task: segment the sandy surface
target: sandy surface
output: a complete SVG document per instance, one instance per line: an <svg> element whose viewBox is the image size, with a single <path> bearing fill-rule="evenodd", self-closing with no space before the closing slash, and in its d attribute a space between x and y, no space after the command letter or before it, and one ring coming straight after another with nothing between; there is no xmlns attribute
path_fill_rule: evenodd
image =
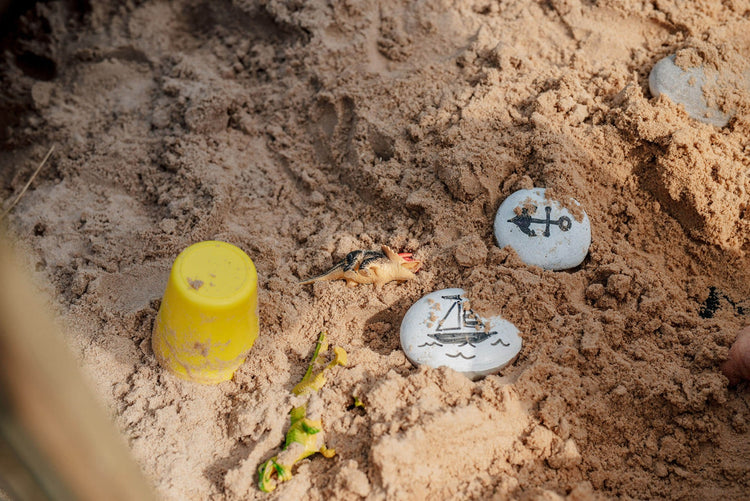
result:
<svg viewBox="0 0 750 501"><path fill-rule="evenodd" d="M724 96L736 117L724 130L697 123L666 98L651 99L646 78L654 62L677 50L740 74L750 41L746 2L515 0L461 2L279 0L39 2L3 41L0 135L0 200L17 194L51 143L57 151L9 219L39 282L48 281L70 345L148 477L164 500L305 499L597 499L601 498L744 499L750 491L750 394L746 385L730 389L718 368L750 310L750 115L740 87ZM208 238L237 244L252 257L260 274L261 336L232 382L209 388L179 381L158 367L150 347L150 332L171 262L183 247ZM398 332L403 313L423 294L445 287L464 287L481 314L501 314L518 327L525 343L519 359L503 373L474 383L447 369L415 369L399 349ZM593 244L580 268L556 273L524 265L512 251L497 249L491 232L494 213L507 194L536 185L579 199L592 221ZM336 368L320 394L327 444L338 452L332 460L313 455L272 495L256 489L257 465L278 452L288 425L289 391L301 378L320 329L350 353L350 366ZM426 263L415 282L348 288L341 282L297 286L297 280L322 272L355 248L378 249L383 242ZM365 410L352 407L354 395L365 401Z"/></svg>

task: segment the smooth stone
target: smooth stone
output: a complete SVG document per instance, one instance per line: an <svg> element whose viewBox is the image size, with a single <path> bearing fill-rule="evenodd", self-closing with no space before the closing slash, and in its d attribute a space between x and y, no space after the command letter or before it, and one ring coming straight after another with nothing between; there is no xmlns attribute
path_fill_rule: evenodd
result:
<svg viewBox="0 0 750 501"><path fill-rule="evenodd" d="M664 94L677 104L681 104L690 117L699 121L719 127L724 127L731 120L731 115L724 113L716 107L708 106L704 94L703 89L707 82L704 67L694 67L684 70L675 64L675 55L670 55L657 62L652 69L649 76L649 86L652 96L657 97Z"/></svg>
<svg viewBox="0 0 750 501"><path fill-rule="evenodd" d="M559 202L545 198L545 188L535 188L530 190L519 190L510 195L499 207L494 223L494 234L500 247L510 246L526 264L537 266L550 270L560 270L572 268L579 265L587 255L591 240L591 230L589 218L581 208L582 220L577 220L570 211ZM580 207L579 203L571 198L568 204Z"/></svg>
<svg viewBox="0 0 750 501"><path fill-rule="evenodd" d="M410 307L403 319L400 331L400 340L402 348L410 361L417 366L423 364L434 368L445 366L474 379L500 371L516 358L522 347L522 340L518 334L518 329L511 323L499 316L488 319L481 318L470 309L463 289L451 288L433 292L421 298Z"/></svg>

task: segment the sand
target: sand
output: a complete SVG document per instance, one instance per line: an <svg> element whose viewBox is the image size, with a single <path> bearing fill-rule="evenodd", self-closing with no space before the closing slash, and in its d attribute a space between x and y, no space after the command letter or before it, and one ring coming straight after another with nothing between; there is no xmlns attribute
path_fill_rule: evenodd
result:
<svg viewBox="0 0 750 501"><path fill-rule="evenodd" d="M458 2L278 0L40 2L16 21L3 41L0 100L0 200L12 200L52 143L57 150L8 219L38 284L50 294L68 344L146 475L164 500L309 499L745 499L750 491L750 394L747 383L730 389L718 368L750 311L750 114L741 88L722 95L736 116L723 130L691 120L679 105L648 95L648 71L657 60L678 50L742 75L750 27L746 2L523 0ZM150 347L150 333L172 260L188 244L207 239L226 240L244 249L259 268L261 335L232 381L211 387L182 382L159 368ZM520 357L502 373L473 382L448 369L414 368L399 349L399 322L410 305L427 292L462 286L482 315L501 314L519 328L524 344ZM498 205L514 190L538 186L578 199L592 221L593 244L581 267L556 273L524 265L512 251L495 246L491 224ZM271 495L257 490L256 467L280 451L293 400L288 392L301 379L320 330L349 352L349 366L335 368L320 394L327 446L336 449L336 457L311 456ZM299 286L296 281L323 272L353 249L378 249L382 243L424 261L416 280L377 288L333 282Z"/></svg>

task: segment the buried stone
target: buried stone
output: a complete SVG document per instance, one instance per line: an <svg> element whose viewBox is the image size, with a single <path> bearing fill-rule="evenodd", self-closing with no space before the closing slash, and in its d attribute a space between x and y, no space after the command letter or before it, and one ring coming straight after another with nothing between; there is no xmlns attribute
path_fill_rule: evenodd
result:
<svg viewBox="0 0 750 501"><path fill-rule="evenodd" d="M522 341L518 334L518 330L513 324L498 316L487 319L482 318L471 309L462 289L452 288L430 293L419 300L408 310L401 324L400 337L401 345L408 359L416 365L426 365L434 368L445 366L474 379L497 372L512 362L520 352Z"/></svg>
<svg viewBox="0 0 750 501"><path fill-rule="evenodd" d="M673 54L662 59L655 64L649 75L649 88L652 95L658 97L663 94L676 104L682 105L686 113L692 118L701 122L719 127L723 127L729 123L731 115L720 110L718 106L708 103L704 92L708 85L713 86L717 85L717 77L708 78L703 66L681 69L675 62L675 55Z"/></svg>
<svg viewBox="0 0 750 501"><path fill-rule="evenodd" d="M510 195L499 207L494 224L494 233L500 248L510 246L526 264L538 266L551 270L561 270L578 266L586 257L591 240L591 232L589 218L581 209L577 220L567 207L579 208L578 202L571 198L565 206L558 201L547 199L544 188L535 188L530 190L520 190Z"/></svg>

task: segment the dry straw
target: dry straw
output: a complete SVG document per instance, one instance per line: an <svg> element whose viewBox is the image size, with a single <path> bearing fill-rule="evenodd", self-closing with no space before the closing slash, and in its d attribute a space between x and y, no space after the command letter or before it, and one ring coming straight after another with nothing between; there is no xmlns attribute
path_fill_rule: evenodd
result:
<svg viewBox="0 0 750 501"><path fill-rule="evenodd" d="M0 216L0 221L4 219L10 212L20 200L30 186L33 181L47 161L53 152L55 148L53 144L41 162L31 176L21 191L16 197L10 205Z"/></svg>

